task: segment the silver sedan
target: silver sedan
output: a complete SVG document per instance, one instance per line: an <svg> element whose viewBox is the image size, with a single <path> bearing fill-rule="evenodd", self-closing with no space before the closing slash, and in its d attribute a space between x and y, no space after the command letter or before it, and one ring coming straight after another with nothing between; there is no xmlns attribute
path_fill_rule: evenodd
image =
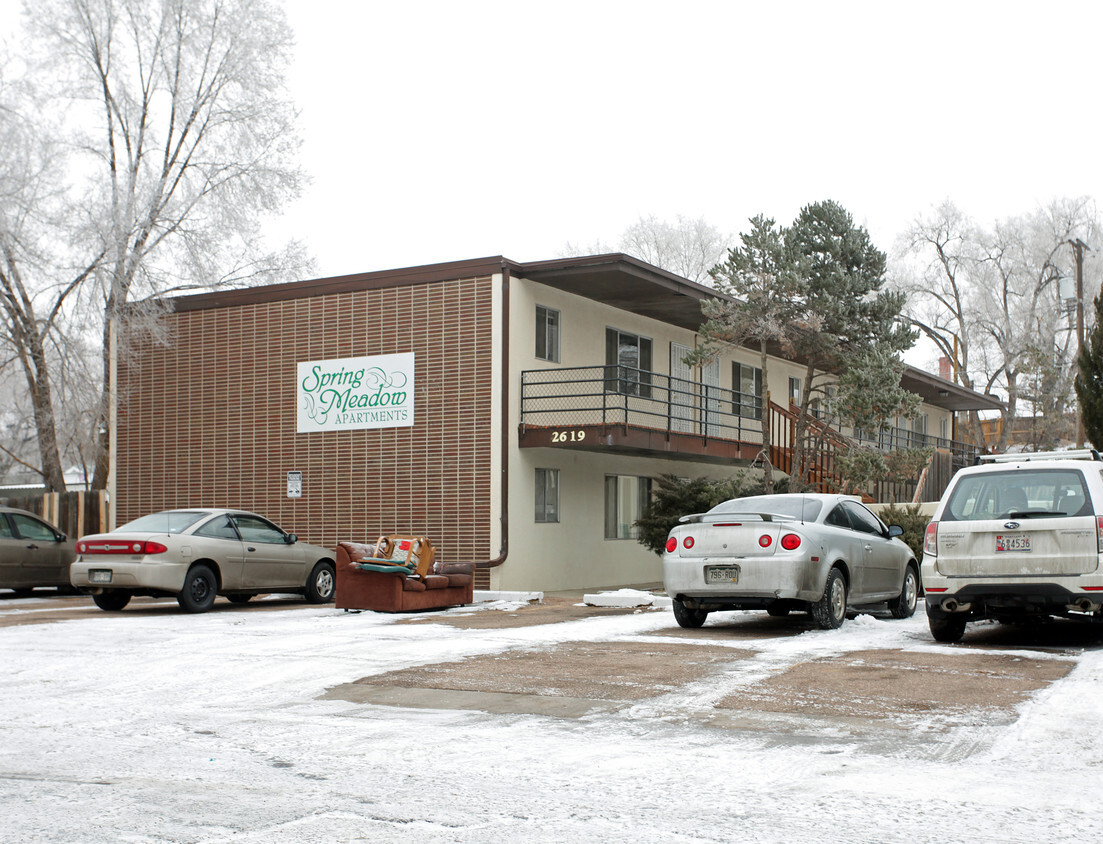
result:
<svg viewBox="0 0 1103 844"><path fill-rule="evenodd" d="M756 496L726 501L706 513L684 517L670 532L663 557L664 584L681 627L701 627L710 611L762 609L778 617L794 610L808 611L822 629L839 628L849 606L887 603L894 617L903 618L913 615L919 591L919 569L913 553L899 538L902 528L886 525L854 496L810 493Z"/></svg>
<svg viewBox="0 0 1103 844"><path fill-rule="evenodd" d="M295 534L289 534L258 514L235 510L196 508L161 512L141 517L105 534L85 536L76 543L77 558L70 567L71 584L92 595L99 608L115 611L123 609L133 595L174 596L186 612L208 611L219 593L236 602L248 601L252 596L265 592L298 593L314 604L333 601L335 586L335 557L327 548L298 542Z"/></svg>

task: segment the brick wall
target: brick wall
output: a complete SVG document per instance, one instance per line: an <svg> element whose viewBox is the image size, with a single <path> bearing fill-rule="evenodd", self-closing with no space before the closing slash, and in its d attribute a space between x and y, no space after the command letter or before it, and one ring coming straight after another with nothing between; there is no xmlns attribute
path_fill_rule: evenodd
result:
<svg viewBox="0 0 1103 844"><path fill-rule="evenodd" d="M161 509L188 506L238 506L261 513L307 541L332 548L339 539L367 540L391 531L429 535L445 561L485 561L498 553L489 547L491 474L491 279L477 278L266 301L260 287L256 303L174 313L165 317L171 334L167 346L143 339L120 365L117 501L118 523ZM404 352L415 353L415 425L403 428L296 434L295 380L297 362ZM286 475L291 470L303 472L303 497L287 499Z"/></svg>

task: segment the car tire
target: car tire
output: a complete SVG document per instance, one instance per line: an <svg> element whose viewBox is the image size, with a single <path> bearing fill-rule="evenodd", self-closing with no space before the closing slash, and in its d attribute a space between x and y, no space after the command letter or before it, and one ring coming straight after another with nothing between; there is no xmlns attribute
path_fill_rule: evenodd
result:
<svg viewBox="0 0 1103 844"><path fill-rule="evenodd" d="M956 643L962 639L967 625L967 619L962 615L951 615L941 614L937 617L928 613L928 620L931 633L936 641L944 643Z"/></svg>
<svg viewBox="0 0 1103 844"><path fill-rule="evenodd" d="M701 628L708 616L708 611L694 608L693 609L686 607L684 603L677 599L673 599L672 604L673 613L678 624L683 628Z"/></svg>
<svg viewBox="0 0 1103 844"><path fill-rule="evenodd" d="M187 613L200 613L208 611L213 604L217 595L217 581L214 573L208 565L198 564L191 567L186 575L183 587L177 597L178 604Z"/></svg>
<svg viewBox="0 0 1103 844"><path fill-rule="evenodd" d="M93 595L92 597L95 604L102 610L112 612L121 611L129 602L132 596L128 592L121 590L108 590Z"/></svg>
<svg viewBox="0 0 1103 844"><path fill-rule="evenodd" d="M318 604L333 602L335 596L335 568L333 564L328 562L319 562L312 571L306 585L305 595L307 602Z"/></svg>
<svg viewBox="0 0 1103 844"><path fill-rule="evenodd" d="M766 611L769 616L779 618L788 616L790 612L790 607L781 601L777 601L766 606Z"/></svg>
<svg viewBox="0 0 1103 844"><path fill-rule="evenodd" d="M914 566L909 563L905 571L902 591L897 598L889 602L889 607L892 617L898 619L910 618L914 613L917 605L919 589L919 578Z"/></svg>
<svg viewBox="0 0 1103 844"><path fill-rule="evenodd" d="M827 576L823 594L811 607L813 617L817 625L822 629L836 629L840 627L845 619L847 603L847 590L845 577L839 567L832 567Z"/></svg>

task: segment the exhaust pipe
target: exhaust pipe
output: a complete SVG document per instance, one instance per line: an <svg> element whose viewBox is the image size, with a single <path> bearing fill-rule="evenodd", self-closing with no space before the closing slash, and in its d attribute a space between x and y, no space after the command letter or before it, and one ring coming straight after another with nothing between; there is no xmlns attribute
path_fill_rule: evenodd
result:
<svg viewBox="0 0 1103 844"><path fill-rule="evenodd" d="M1066 609L1070 611L1078 611L1086 613L1092 613L1098 611L1103 605L1096 603L1085 597L1078 600L1066 606Z"/></svg>
<svg viewBox="0 0 1103 844"><path fill-rule="evenodd" d="M948 613L963 612L967 611L971 609L971 603L960 603L954 598L947 598L941 602L941 606L942 610Z"/></svg>

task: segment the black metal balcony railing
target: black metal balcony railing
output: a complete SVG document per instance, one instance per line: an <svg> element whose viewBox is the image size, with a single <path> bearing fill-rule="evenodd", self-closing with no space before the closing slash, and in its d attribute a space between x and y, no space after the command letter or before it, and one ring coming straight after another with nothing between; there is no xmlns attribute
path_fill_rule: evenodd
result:
<svg viewBox="0 0 1103 844"><path fill-rule="evenodd" d="M614 365L522 371L521 424L535 426L626 425L735 441L761 441L762 402L757 396L625 366Z"/></svg>
<svg viewBox="0 0 1103 844"><path fill-rule="evenodd" d="M625 366L608 365L523 371L521 390L521 424L542 427L594 425L623 425L738 442L762 443L763 402L758 396ZM895 427L887 427L878 432L854 430L842 438L849 443L875 447L884 450L931 447L950 452L955 469L973 463L978 451L975 445ZM790 443L775 434L774 447L790 447Z"/></svg>

